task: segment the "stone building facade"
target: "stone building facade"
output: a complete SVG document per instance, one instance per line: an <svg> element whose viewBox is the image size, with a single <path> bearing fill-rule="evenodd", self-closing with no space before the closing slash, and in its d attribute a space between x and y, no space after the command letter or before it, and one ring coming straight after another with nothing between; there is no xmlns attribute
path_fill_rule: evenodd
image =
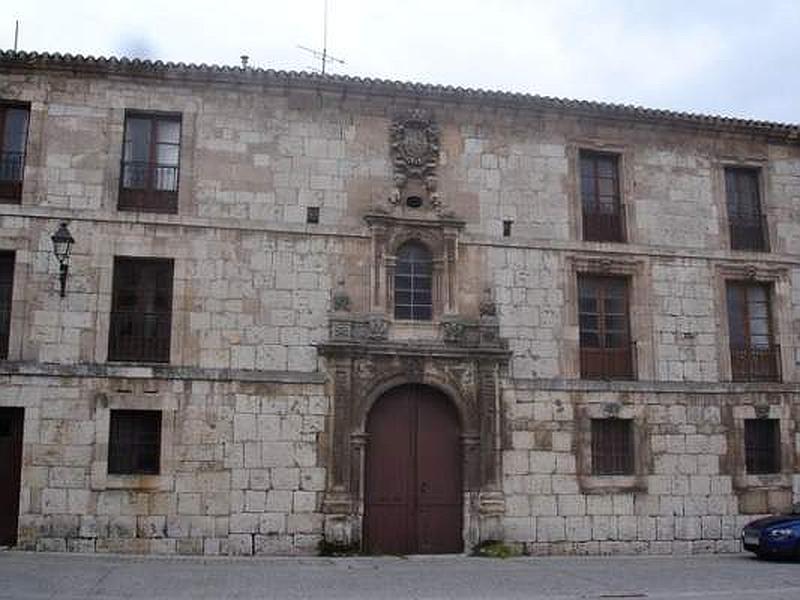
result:
<svg viewBox="0 0 800 600"><path fill-rule="evenodd" d="M10 492L2 502L5 541L28 549L203 554L309 554L322 546L373 552L462 552L488 540L501 540L533 553L736 552L741 523L799 500L800 200L800 127L494 92L262 70L7 52L0 55L0 107L4 134L0 175L0 338L0 444ZM63 297L51 237L63 221L74 238Z"/></svg>

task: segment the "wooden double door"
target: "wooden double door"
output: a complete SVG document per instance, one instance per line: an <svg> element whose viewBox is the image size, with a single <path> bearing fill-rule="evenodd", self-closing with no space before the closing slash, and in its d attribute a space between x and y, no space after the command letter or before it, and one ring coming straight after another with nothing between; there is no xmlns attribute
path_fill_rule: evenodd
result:
<svg viewBox="0 0 800 600"><path fill-rule="evenodd" d="M368 417L367 424L368 439L366 456L365 487L364 545L367 552L375 554L413 554L458 553L463 551L462 526L463 503L461 430L457 411L446 396L434 389L423 385L406 385L391 390L376 402Z"/></svg>
<svg viewBox="0 0 800 600"><path fill-rule="evenodd" d="M20 486L24 408L0 408L0 546L7 545L15 545L17 538Z"/></svg>

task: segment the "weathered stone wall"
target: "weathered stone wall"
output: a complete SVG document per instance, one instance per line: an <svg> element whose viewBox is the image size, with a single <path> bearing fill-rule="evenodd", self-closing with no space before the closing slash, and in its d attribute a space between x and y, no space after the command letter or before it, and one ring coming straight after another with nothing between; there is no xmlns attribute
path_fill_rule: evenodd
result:
<svg viewBox="0 0 800 600"><path fill-rule="evenodd" d="M321 384L255 383L182 379L165 380L118 377L109 378L45 376L45 371L35 377L4 376L0 393L2 404L25 407L24 458L20 514L19 545L26 549L207 554L247 554L314 553L322 534L321 496L327 473L320 457L320 445L330 407ZM158 476L107 475L109 410L132 409L163 410L161 472Z"/></svg>
<svg viewBox="0 0 800 600"><path fill-rule="evenodd" d="M321 538L332 410L329 369L315 347L326 340L331 291L342 278L356 314L370 311L371 237L363 217L369 208L384 206L393 188L388 133L393 114L413 106L429 109L442 130L438 189L448 210L466 223L458 241L457 283L459 312L475 319L484 286L492 288L502 334L513 354L502 380L505 537L533 552L736 551L738 527L751 516L800 499L797 369L800 352L800 146L754 135L584 115L578 112L425 100L422 96L351 94L299 85L269 86L254 80L213 84L165 76L141 77L10 69L0 73L0 98L32 103L22 205L0 204L0 249L16 250L9 365L0 365L0 406L25 406L20 544L27 548L225 554L312 552ZM171 368L106 366L113 256L163 257L175 259ZM591 259L631 278L632 331L635 342L638 383L579 382L576 276ZM125 110L178 112L182 114L181 165L177 215L119 212L117 206ZM781 347L783 383L731 385L723 281L752 273L774 284L774 324ZM581 242L578 155L582 148L618 152L629 244ZM642 431L637 475L644 485L636 490L611 490L590 480L585 470L586 420L608 405L618 406ZM161 476L126 480L106 475L109 408L155 408L165 410ZM762 168L762 203L770 231L770 253L733 253L729 249L723 173L730 164ZM760 405L782 422L785 472L773 480L748 481L741 470L741 423ZM76 237L66 298L60 299L49 237L63 219ZM319 226L304 223L308 206L321 207ZM511 237L502 237L502 220L513 220Z"/></svg>
<svg viewBox="0 0 800 600"><path fill-rule="evenodd" d="M600 385L575 385L571 391L557 391L531 382L505 394L512 443L504 458L504 487L506 494L506 533L509 540L523 544L530 553L685 553L738 551L740 527L754 516L798 497L800 478L796 471L798 440L795 394L757 394L709 389L688 394L672 392L653 386L630 384L627 391L599 391ZM621 417L632 418L645 436L639 450L645 459L636 466L642 481L633 489L620 488L592 475L585 459L586 433L589 418L601 416L608 405L617 406ZM784 475L763 477L761 489L755 494L746 492L743 458L733 448L741 445L741 419L754 417L754 404L765 405L771 418L782 418Z"/></svg>

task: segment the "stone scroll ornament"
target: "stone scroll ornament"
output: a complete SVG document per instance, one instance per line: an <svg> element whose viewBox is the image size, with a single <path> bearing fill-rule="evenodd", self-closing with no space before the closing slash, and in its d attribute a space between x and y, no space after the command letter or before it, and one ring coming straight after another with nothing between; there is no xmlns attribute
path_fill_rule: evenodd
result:
<svg viewBox="0 0 800 600"><path fill-rule="evenodd" d="M403 192L410 180L418 180L429 195L433 207L437 211L441 209L441 202L437 189L437 180L436 171L439 161L440 139L440 131L437 124L421 110L412 110L394 118L390 130L390 141L394 187L390 202L397 205L400 201Z"/></svg>

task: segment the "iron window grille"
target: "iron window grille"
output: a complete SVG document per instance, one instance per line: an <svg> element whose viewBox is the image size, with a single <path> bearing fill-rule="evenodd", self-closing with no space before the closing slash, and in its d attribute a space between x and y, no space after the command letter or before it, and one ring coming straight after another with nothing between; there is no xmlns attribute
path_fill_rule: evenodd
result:
<svg viewBox="0 0 800 600"><path fill-rule="evenodd" d="M580 171L583 238L587 241L612 242L625 242L625 222L620 190L618 155L586 151L580 151Z"/></svg>
<svg viewBox="0 0 800 600"><path fill-rule="evenodd" d="M13 282L15 255L13 252L0 252L0 359L7 359L8 357L13 287Z"/></svg>
<svg viewBox="0 0 800 600"><path fill-rule="evenodd" d="M432 258L428 249L420 243L413 242L404 245L398 250L394 280L394 306L395 318L399 319L420 320L431 320L433 311L432 300Z"/></svg>
<svg viewBox="0 0 800 600"><path fill-rule="evenodd" d="M592 466L592 474L597 475L634 475L634 445L632 421L628 419L591 419Z"/></svg>
<svg viewBox="0 0 800 600"><path fill-rule="evenodd" d="M161 436L161 423L162 415L161 411L143 410L111 410L110 415L108 474L130 475L134 474L155 475L159 474L160 470Z"/></svg>
<svg viewBox="0 0 800 600"><path fill-rule="evenodd" d="M123 210L131 210L166 213L177 213L181 125L181 117L174 115L159 115L135 113L126 114L118 209Z"/></svg>
<svg viewBox="0 0 800 600"><path fill-rule="evenodd" d="M116 257L114 267L108 358L113 361L169 362L170 347L173 274L173 263L172 259L130 258Z"/></svg>
<svg viewBox="0 0 800 600"><path fill-rule="evenodd" d="M770 289L768 284L744 282L728 282L726 290L728 314L732 377L734 381L776 381L780 379L780 346L774 343L771 324Z"/></svg>
<svg viewBox="0 0 800 600"><path fill-rule="evenodd" d="M728 216L731 248L735 250L769 251L766 221L762 213L759 189L759 169L747 168L725 168L726 199Z"/></svg>
<svg viewBox="0 0 800 600"><path fill-rule="evenodd" d="M11 203L19 203L21 199L29 120L29 108L23 105L9 104L0 104L0 201Z"/></svg>
<svg viewBox="0 0 800 600"><path fill-rule="evenodd" d="M744 421L745 427L745 462L746 472L750 474L771 474L780 472L780 432L779 419L749 419Z"/></svg>
<svg viewBox="0 0 800 600"><path fill-rule="evenodd" d="M634 359L633 344L630 338L628 293L628 283L626 278L580 275L578 279L580 350L581 377L591 379L632 379L634 371Z"/></svg>

